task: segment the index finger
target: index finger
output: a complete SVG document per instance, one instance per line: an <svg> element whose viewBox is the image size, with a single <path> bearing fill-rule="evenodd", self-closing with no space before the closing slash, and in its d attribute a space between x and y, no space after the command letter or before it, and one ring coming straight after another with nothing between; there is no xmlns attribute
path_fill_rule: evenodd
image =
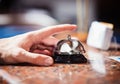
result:
<svg viewBox="0 0 120 84"><path fill-rule="evenodd" d="M70 31L75 30L77 26L75 25L67 24L63 24L65 25L59 25L47 27L40 30L39 30L32 32L34 37L37 39L39 38L40 39L44 38L57 33L64 31Z"/></svg>

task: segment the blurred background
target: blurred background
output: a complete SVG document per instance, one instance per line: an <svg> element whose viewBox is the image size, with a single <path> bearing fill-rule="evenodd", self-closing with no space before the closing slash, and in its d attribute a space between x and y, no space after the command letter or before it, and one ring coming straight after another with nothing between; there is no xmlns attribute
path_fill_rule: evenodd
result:
<svg viewBox="0 0 120 84"><path fill-rule="evenodd" d="M118 0L108 0L110 1L104 0L0 0L0 38L3 38L12 36L30 31L36 30L44 27L53 25L69 23L72 24L77 24L79 28L78 29L77 31L80 32L78 31L88 32L90 26L93 21L99 21L106 22L114 24L114 36L116 37L117 41L117 43L120 43L120 18L119 13L120 9L120 1Z"/></svg>

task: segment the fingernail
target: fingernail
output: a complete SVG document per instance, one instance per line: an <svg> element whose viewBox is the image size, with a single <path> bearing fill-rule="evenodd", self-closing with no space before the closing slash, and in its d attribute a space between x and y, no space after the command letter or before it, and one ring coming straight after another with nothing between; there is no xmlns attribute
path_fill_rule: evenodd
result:
<svg viewBox="0 0 120 84"><path fill-rule="evenodd" d="M49 58L46 58L45 63L45 65L49 65L53 64L53 59L51 57L47 57Z"/></svg>

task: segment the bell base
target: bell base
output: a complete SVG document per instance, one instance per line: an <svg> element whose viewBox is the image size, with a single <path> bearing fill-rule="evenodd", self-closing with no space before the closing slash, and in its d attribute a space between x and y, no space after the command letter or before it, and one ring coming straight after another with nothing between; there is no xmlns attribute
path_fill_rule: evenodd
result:
<svg viewBox="0 0 120 84"><path fill-rule="evenodd" d="M73 55L66 54L62 54L54 53L54 54L53 58L55 63L63 63L67 64L72 63L72 64L81 63L87 63L87 60L84 55L80 54L71 54Z"/></svg>

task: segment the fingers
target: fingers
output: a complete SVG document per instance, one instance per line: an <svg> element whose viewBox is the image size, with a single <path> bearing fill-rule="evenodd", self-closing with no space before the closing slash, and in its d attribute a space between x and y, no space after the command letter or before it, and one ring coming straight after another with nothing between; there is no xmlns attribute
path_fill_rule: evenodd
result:
<svg viewBox="0 0 120 84"><path fill-rule="evenodd" d="M40 54L28 52L24 50L21 49L19 55L14 58L17 60L19 61L17 62L25 62L34 64L39 65L43 65L48 66L53 64L53 60L52 57L49 56L44 54Z"/></svg>
<svg viewBox="0 0 120 84"><path fill-rule="evenodd" d="M48 50L40 50L36 49L37 50L33 50L32 54L33 53L43 54L51 56L52 54L52 52Z"/></svg>
<svg viewBox="0 0 120 84"><path fill-rule="evenodd" d="M59 40L56 38L51 36L42 40L43 43L49 46L53 46L57 44Z"/></svg>
<svg viewBox="0 0 120 84"><path fill-rule="evenodd" d="M38 43L33 45L32 45L29 51L32 52L35 50L46 50L53 51L54 47L53 45L51 46L44 44Z"/></svg>
<svg viewBox="0 0 120 84"><path fill-rule="evenodd" d="M43 28L43 29L32 32L32 36L36 37L33 39L36 40L36 41L42 39L43 39L51 35L64 31L71 31L76 29L76 25L65 24L63 25L58 25L45 28Z"/></svg>

